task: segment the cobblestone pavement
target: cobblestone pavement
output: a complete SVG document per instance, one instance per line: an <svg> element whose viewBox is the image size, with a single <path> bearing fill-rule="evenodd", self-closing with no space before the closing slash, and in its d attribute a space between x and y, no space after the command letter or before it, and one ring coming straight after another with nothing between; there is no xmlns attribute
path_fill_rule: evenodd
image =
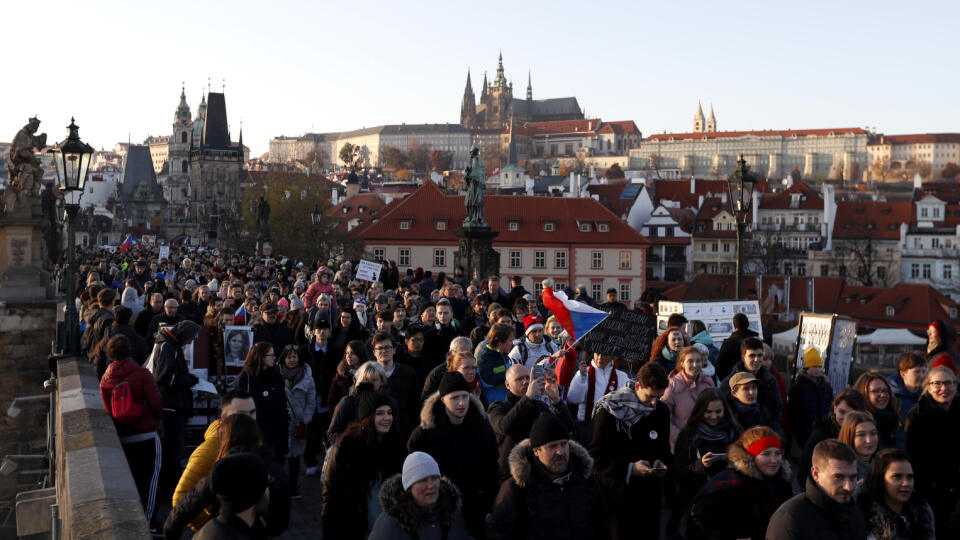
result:
<svg viewBox="0 0 960 540"><path fill-rule="evenodd" d="M321 498L322 482L320 474L308 477L301 472L299 484L303 497L291 500L291 507L290 524L288 530L279 538L283 540L313 540L322 538L321 523Z"/></svg>

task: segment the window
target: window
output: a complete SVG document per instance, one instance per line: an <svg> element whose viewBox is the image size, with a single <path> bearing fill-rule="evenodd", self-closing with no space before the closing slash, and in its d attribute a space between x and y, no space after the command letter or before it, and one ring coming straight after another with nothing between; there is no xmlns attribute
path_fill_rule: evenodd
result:
<svg viewBox="0 0 960 540"><path fill-rule="evenodd" d="M188 163L186 160L182 160L181 165L181 172L183 173L187 173L188 171Z"/></svg>
<svg viewBox="0 0 960 540"><path fill-rule="evenodd" d="M509 253L509 266L512 268L517 268L521 267L521 252L518 250L511 250Z"/></svg>
<svg viewBox="0 0 960 540"><path fill-rule="evenodd" d="M599 302L601 301L602 287L602 283L595 282L591 284L591 295L594 301Z"/></svg>
<svg viewBox="0 0 960 540"><path fill-rule="evenodd" d="M935 207L934 209L933 207L933 217L935 218L939 218L940 216L940 209L939 207Z"/></svg>
<svg viewBox="0 0 960 540"><path fill-rule="evenodd" d="M545 268L545 251L535 251L534 266L536 268Z"/></svg>
<svg viewBox="0 0 960 540"><path fill-rule="evenodd" d="M706 252L706 243L701 243L700 246L701 249L699 250L702 252Z"/></svg>
<svg viewBox="0 0 960 540"><path fill-rule="evenodd" d="M399 225L399 229L402 230L409 230L411 226L411 220L400 220Z"/></svg>
<svg viewBox="0 0 960 540"><path fill-rule="evenodd" d="M410 266L410 249L406 248L400 248L398 255L398 266Z"/></svg>
<svg viewBox="0 0 960 540"><path fill-rule="evenodd" d="M893 317L895 314L895 310L894 306L890 305L885 306L885 313L887 317Z"/></svg>
<svg viewBox="0 0 960 540"><path fill-rule="evenodd" d="M580 232L584 232L587 233L591 232L591 227L589 223L581 223L580 222L579 227Z"/></svg>
<svg viewBox="0 0 960 540"><path fill-rule="evenodd" d="M919 272L920 272L918 263L914 263L912 264L911 265L911 278L915 278L913 279L919 278Z"/></svg>
<svg viewBox="0 0 960 540"><path fill-rule="evenodd" d="M609 224L604 222L597 224L597 228L598 232L608 232L609 230Z"/></svg>
<svg viewBox="0 0 960 540"><path fill-rule="evenodd" d="M793 268L792 263L786 262L784 264L784 275L789 276L791 276L793 272Z"/></svg>
<svg viewBox="0 0 960 540"><path fill-rule="evenodd" d="M603 251L593 251L591 257L591 269L603 269Z"/></svg>
<svg viewBox="0 0 960 540"><path fill-rule="evenodd" d="M435 229L439 231L443 231L447 230L448 221L446 220L436 220L435 223Z"/></svg>
<svg viewBox="0 0 960 540"><path fill-rule="evenodd" d="M375 248L374 251L374 259L378 262L383 260L384 258L384 249L382 248Z"/></svg>
<svg viewBox="0 0 960 540"><path fill-rule="evenodd" d="M185 131L181 132L181 143L187 143L187 133L188 132Z"/></svg>
<svg viewBox="0 0 960 540"><path fill-rule="evenodd" d="M922 266L922 277L925 279L930 279L932 274L931 268L931 264L929 263L924 263Z"/></svg>
<svg viewBox="0 0 960 540"><path fill-rule="evenodd" d="M845 265L840 265L838 268L839 277L843 279L845 279L847 275L847 270Z"/></svg>
<svg viewBox="0 0 960 540"><path fill-rule="evenodd" d="M434 267L445 267L446 265L445 259L446 255L445 249L434 249Z"/></svg>
<svg viewBox="0 0 960 540"><path fill-rule="evenodd" d="M514 232L518 231L519 227L519 222L517 221L509 221L508 224L508 231Z"/></svg>
<svg viewBox="0 0 960 540"><path fill-rule="evenodd" d="M567 264L567 253L564 251L557 251L555 254L555 268L560 269L565 269Z"/></svg>
<svg viewBox="0 0 960 540"><path fill-rule="evenodd" d="M724 242L723 245L723 249L724 253L729 253L730 251L730 243L726 242Z"/></svg>
<svg viewBox="0 0 960 540"><path fill-rule="evenodd" d="M806 274L806 264L807 263L801 262L797 264L797 275L800 276L805 276Z"/></svg>
<svg viewBox="0 0 960 540"><path fill-rule="evenodd" d="M712 244L711 242L711 251L714 252L718 252L718 244L717 242L713 242Z"/></svg>
<svg viewBox="0 0 960 540"><path fill-rule="evenodd" d="M631 252L627 251L621 251L619 255L620 259L619 268L622 270L627 270L631 268Z"/></svg>
<svg viewBox="0 0 960 540"><path fill-rule="evenodd" d="M540 298L542 294L543 290L543 285L541 280L534 279L534 295L536 298Z"/></svg>
<svg viewBox="0 0 960 540"><path fill-rule="evenodd" d="M952 265L948 264L944 266L942 271L943 279L952 279Z"/></svg>
<svg viewBox="0 0 960 540"><path fill-rule="evenodd" d="M924 218L928 217L928 208L924 207L923 207L921 209L921 217L925 217Z"/></svg>
<svg viewBox="0 0 960 540"><path fill-rule="evenodd" d="M630 283L621 283L620 286L620 298L619 298L621 302L630 302L631 296Z"/></svg>
<svg viewBox="0 0 960 540"><path fill-rule="evenodd" d="M550 221L543 223L543 228L544 232L553 232L555 227L554 222Z"/></svg>
<svg viewBox="0 0 960 540"><path fill-rule="evenodd" d="M876 269L876 275L878 279L882 280L886 278L886 268L882 266L878 266Z"/></svg>

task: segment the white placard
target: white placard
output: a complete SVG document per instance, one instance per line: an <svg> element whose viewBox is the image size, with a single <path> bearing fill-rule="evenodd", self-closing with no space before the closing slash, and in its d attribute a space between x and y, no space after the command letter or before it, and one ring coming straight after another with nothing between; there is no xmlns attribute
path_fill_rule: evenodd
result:
<svg viewBox="0 0 960 540"><path fill-rule="evenodd" d="M166 245L159 247L158 252L158 262L164 259L169 259L170 251L170 247Z"/></svg>
<svg viewBox="0 0 960 540"><path fill-rule="evenodd" d="M700 320L705 324L707 332L718 346L725 339L734 331L732 320L735 314L741 313L747 316L750 330L757 332L760 338L763 338L759 304L757 300L684 302L664 301L658 302L658 313L657 317L658 333L663 332L666 328L666 322L671 314L679 313L684 315L689 321Z"/></svg>
<svg viewBox="0 0 960 540"><path fill-rule="evenodd" d="M246 357L253 344L253 331L252 327L240 325L229 325L224 328L223 335L223 341L224 361L226 366L243 367Z"/></svg>
<svg viewBox="0 0 960 540"><path fill-rule="evenodd" d="M361 259L358 266L356 276L357 279L372 282L378 281L382 267L382 265L378 263Z"/></svg>

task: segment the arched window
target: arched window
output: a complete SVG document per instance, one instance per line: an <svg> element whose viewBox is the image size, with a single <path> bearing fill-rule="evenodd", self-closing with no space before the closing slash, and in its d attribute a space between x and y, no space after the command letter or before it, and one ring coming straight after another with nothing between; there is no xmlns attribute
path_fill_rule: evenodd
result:
<svg viewBox="0 0 960 540"><path fill-rule="evenodd" d="M185 131L181 132L181 143L187 143L187 133L188 132Z"/></svg>
<svg viewBox="0 0 960 540"><path fill-rule="evenodd" d="M188 164L187 160L182 160L181 165L181 172L183 173L187 173L188 171Z"/></svg>

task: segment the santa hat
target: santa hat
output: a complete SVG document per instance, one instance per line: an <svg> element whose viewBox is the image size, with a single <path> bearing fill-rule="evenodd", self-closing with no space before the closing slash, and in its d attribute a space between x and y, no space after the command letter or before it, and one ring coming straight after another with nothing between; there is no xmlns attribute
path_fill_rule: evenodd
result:
<svg viewBox="0 0 960 540"><path fill-rule="evenodd" d="M541 317L537 315L526 315L523 319L525 334L529 333L531 330L538 329L543 329L544 327L543 321Z"/></svg>

